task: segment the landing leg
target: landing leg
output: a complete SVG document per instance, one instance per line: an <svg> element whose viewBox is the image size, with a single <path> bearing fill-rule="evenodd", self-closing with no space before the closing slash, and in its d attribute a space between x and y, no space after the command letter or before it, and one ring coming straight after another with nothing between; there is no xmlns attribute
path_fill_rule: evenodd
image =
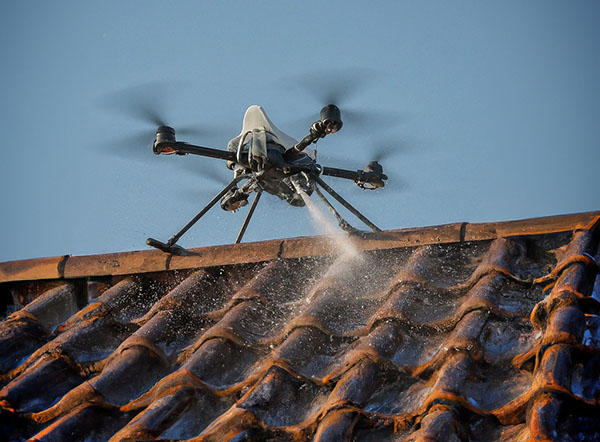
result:
<svg viewBox="0 0 600 442"><path fill-rule="evenodd" d="M375 225L370 221L349 203L338 194L317 175L315 174L310 174L310 177L341 204L375 232L380 232L381 230Z"/></svg>
<svg viewBox="0 0 600 442"><path fill-rule="evenodd" d="M248 178L248 175L241 175L235 178L216 195L202 210L179 231L169 239L167 243L163 243L153 238L148 238L146 242L149 245L167 253L180 254L186 254L187 251L181 247L176 245L176 242L205 214L232 188L240 181L243 179Z"/></svg>
<svg viewBox="0 0 600 442"><path fill-rule="evenodd" d="M349 233L356 233L358 230L353 227L346 221L340 215L317 187L315 185L314 191L321 200L332 213L336 218L341 229Z"/></svg>
<svg viewBox="0 0 600 442"><path fill-rule="evenodd" d="M250 208L249 211L246 216L243 224L240 230L236 239L235 244L240 243L248 225L256 207L260 198L262 191L258 190L254 198Z"/></svg>

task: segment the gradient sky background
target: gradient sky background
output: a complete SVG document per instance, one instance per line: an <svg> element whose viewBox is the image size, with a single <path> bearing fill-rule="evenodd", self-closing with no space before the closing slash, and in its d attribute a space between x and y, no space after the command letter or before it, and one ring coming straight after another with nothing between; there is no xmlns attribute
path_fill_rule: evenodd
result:
<svg viewBox="0 0 600 442"><path fill-rule="evenodd" d="M205 162L227 178L228 172L218 160L186 157L152 156L153 130L149 128L146 150L136 158L105 154L127 148L127 139L148 126L121 113L109 112L103 104L123 91L140 86L149 101L167 91L167 100L155 102L173 127L195 123L208 130L205 136L181 140L221 148L239 132L245 108L259 103L281 129L300 139L324 103L299 85L319 71L371 69L372 74L359 78L357 93L342 106L391 114L397 122L381 131L345 125L341 132L319 142L319 154L331 153L343 161L322 164L359 169L367 163L373 145L384 140L397 141L398 155L381 163L390 177L389 188L369 193L333 177L327 181L382 229L391 229L465 221L495 221L599 210L600 3L596 1L369 1L136 1L13 1L0 4L0 88L3 153L0 163L1 232L0 261L68 254L78 255L144 249L148 235L165 241L202 207L219 185L180 166ZM305 209L293 208L265 194L244 240L281 238L319 233ZM184 237L180 244L191 247L233 242L248 208L234 215L216 208ZM361 223L348 215L348 221L363 229Z"/></svg>

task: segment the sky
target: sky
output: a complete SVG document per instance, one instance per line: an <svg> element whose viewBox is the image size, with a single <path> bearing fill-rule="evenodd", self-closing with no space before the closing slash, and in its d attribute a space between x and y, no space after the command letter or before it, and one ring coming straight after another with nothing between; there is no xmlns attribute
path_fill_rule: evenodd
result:
<svg viewBox="0 0 600 442"><path fill-rule="evenodd" d="M328 177L328 183L383 230L463 222L501 221L600 210L599 182L600 52L600 3L593 1L348 1L99 1L25 1L0 3L0 120L4 149L0 164L1 242L0 261L63 255L82 255L146 249L145 239L150 236L165 241L185 224L223 186L207 177L218 173L226 182L229 172L218 159L152 155L153 128L113 104L133 99L153 105L173 127L195 125L202 133L177 139L221 149L240 131L245 108L259 103L279 128L300 140L325 103L328 89L347 88L341 108L363 112L365 119L346 123L340 132L318 142L319 157L326 166L362 169L381 146L394 147L393 155L380 161L389 177L387 188L364 192L350 182ZM263 196L244 239L251 241L319 234L306 209L292 207L270 195ZM185 248L233 243L248 208L233 214L216 207L179 241ZM368 229L345 211L341 212L355 227ZM140 133L147 133L147 144L134 145Z"/></svg>

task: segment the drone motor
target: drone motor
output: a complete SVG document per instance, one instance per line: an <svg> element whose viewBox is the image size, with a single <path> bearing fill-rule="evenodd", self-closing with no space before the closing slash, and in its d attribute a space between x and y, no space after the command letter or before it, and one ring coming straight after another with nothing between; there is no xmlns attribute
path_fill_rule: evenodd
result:
<svg viewBox="0 0 600 442"><path fill-rule="evenodd" d="M153 150L156 155L161 154L171 154L176 153L176 150L169 145L176 143L175 132L174 128L167 126L162 125L157 128L155 140L153 146Z"/></svg>
<svg viewBox="0 0 600 442"><path fill-rule="evenodd" d="M342 128L343 123L341 119L341 113L339 108L336 105L330 104L323 107L320 113L320 120L324 125L326 134L334 133L338 131Z"/></svg>
<svg viewBox="0 0 600 442"><path fill-rule="evenodd" d="M383 169L381 165L376 161L372 161L361 171L357 171L359 176L358 180L356 182L357 185L363 189L374 190L385 186L384 180L387 180L388 176L383 173Z"/></svg>

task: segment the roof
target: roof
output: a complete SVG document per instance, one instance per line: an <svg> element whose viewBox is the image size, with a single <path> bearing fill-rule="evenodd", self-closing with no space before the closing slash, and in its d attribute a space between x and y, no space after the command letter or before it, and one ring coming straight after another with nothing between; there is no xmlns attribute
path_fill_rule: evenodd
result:
<svg viewBox="0 0 600 442"><path fill-rule="evenodd" d="M310 237L195 249L192 256L181 257L150 251L79 257L59 257L0 263L1 293L9 309L19 308L0 323L0 427L9 440L183 440L204 441L241 440L392 441L597 440L600 433L600 347L600 284L599 271L600 211L582 214L498 223L451 225L368 234L350 242L328 237Z"/></svg>

